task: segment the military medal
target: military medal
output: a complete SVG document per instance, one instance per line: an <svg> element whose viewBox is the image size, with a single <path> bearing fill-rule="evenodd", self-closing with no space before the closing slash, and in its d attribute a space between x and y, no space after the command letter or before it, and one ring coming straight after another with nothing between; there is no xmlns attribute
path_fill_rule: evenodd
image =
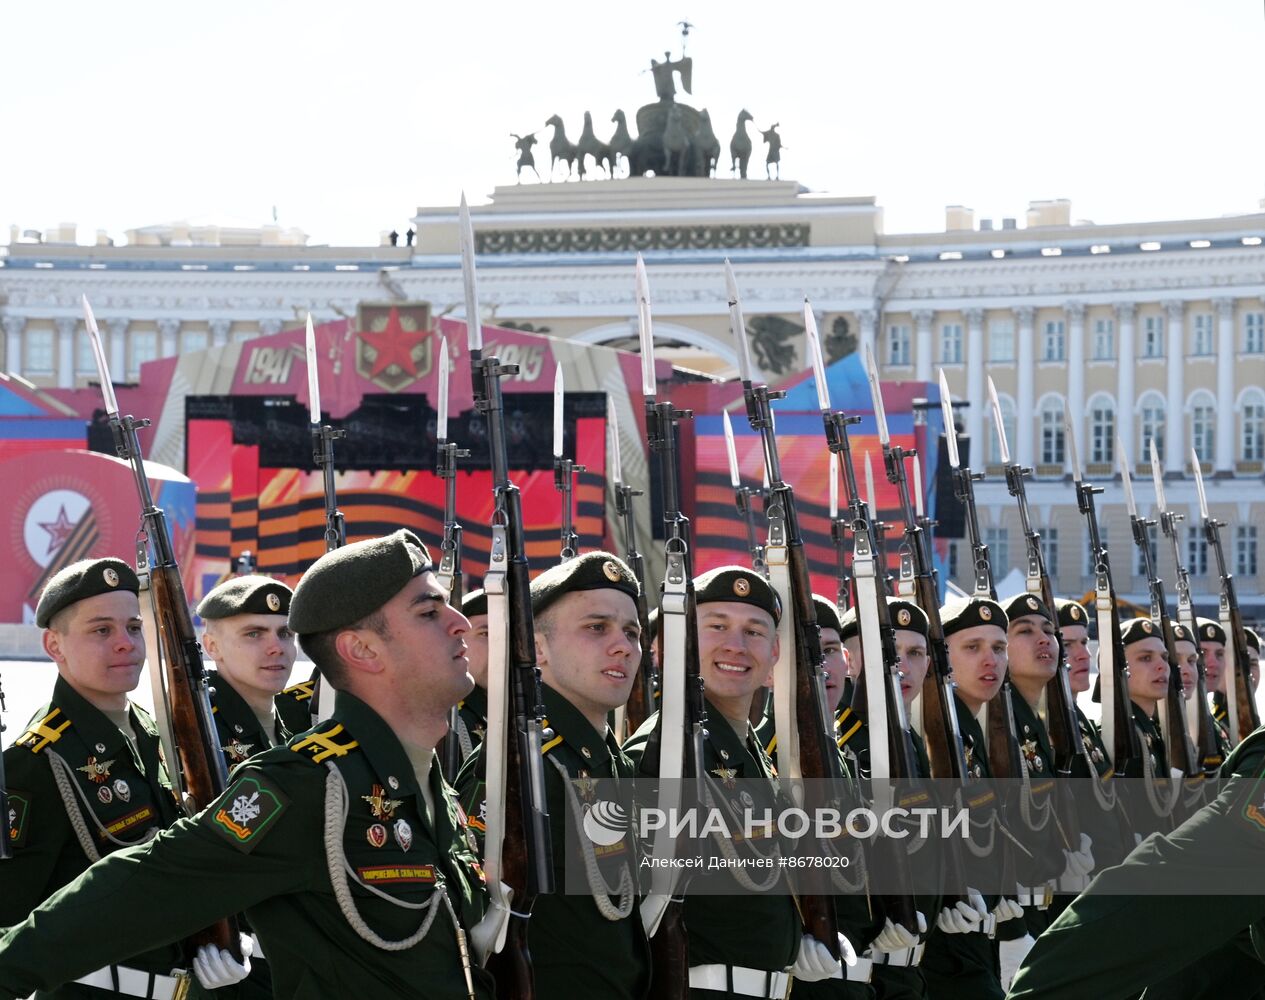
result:
<svg viewBox="0 0 1265 1000"><path fill-rule="evenodd" d="M401 818L395 821L393 828L394 838L396 842L402 850L407 852L411 848L413 841L413 833L409 824L405 819Z"/></svg>
<svg viewBox="0 0 1265 1000"><path fill-rule="evenodd" d="M736 783L735 779L737 771L733 768L721 767L717 767L710 772L721 780L723 786L727 789L732 789L736 788Z"/></svg>
<svg viewBox="0 0 1265 1000"><path fill-rule="evenodd" d="M368 828L366 836L369 844L375 848L380 848L384 846L387 840L387 831L385 826L379 823L375 823Z"/></svg>
<svg viewBox="0 0 1265 1000"><path fill-rule="evenodd" d="M576 779L573 779L573 785L577 790L581 797L586 802L592 802L595 797L596 790L598 786L598 781L590 776L589 772L585 770L581 770Z"/></svg>
<svg viewBox="0 0 1265 1000"><path fill-rule="evenodd" d="M1044 769L1044 762L1038 753L1037 748L1037 742L1033 739L1028 739L1023 742L1021 749L1027 763L1030 768L1034 771L1039 772Z"/></svg>
<svg viewBox="0 0 1265 1000"><path fill-rule="evenodd" d="M130 801L131 795L130 787L124 779L120 778L113 783L114 792L121 801L126 802Z"/></svg>
<svg viewBox="0 0 1265 1000"><path fill-rule="evenodd" d="M108 804L112 802L114 797L113 793L109 787L103 785L98 791L97 796L99 801L103 804Z"/></svg>
<svg viewBox="0 0 1265 1000"><path fill-rule="evenodd" d="M392 800L386 797L385 791L381 785L374 784L370 795L362 796L362 800L369 804L374 819L386 822L392 819L395 811L402 803L397 800Z"/></svg>
<svg viewBox="0 0 1265 1000"><path fill-rule="evenodd" d="M85 765L75 769L86 774L91 781L102 785L109 779L111 766L115 763L113 759L102 761L93 756L89 756Z"/></svg>
<svg viewBox="0 0 1265 1000"><path fill-rule="evenodd" d="M254 744L247 744L235 738L228 745L220 748L230 759L234 763L239 763L246 760L250 756L250 752Z"/></svg>

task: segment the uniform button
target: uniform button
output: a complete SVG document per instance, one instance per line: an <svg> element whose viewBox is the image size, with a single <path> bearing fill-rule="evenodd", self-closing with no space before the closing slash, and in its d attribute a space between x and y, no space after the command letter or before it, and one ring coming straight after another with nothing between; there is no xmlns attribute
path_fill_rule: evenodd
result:
<svg viewBox="0 0 1265 1000"><path fill-rule="evenodd" d="M97 743L94 748L97 753L103 753L107 750L103 743Z"/></svg>
<svg viewBox="0 0 1265 1000"><path fill-rule="evenodd" d="M387 780L389 787L393 790L398 790L399 786L399 780L394 775L390 775Z"/></svg>
<svg viewBox="0 0 1265 1000"><path fill-rule="evenodd" d="M592 754L587 746L582 746L581 751L582 755L587 759L591 759Z"/></svg>
<svg viewBox="0 0 1265 1000"><path fill-rule="evenodd" d="M727 761L729 759L729 755L727 751L722 748L719 752L722 759Z"/></svg>

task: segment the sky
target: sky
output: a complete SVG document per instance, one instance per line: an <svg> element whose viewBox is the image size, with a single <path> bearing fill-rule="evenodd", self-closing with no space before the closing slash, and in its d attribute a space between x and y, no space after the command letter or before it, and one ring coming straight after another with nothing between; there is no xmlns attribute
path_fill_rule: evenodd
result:
<svg viewBox="0 0 1265 1000"><path fill-rule="evenodd" d="M259 225L273 218L309 233L313 244L374 245L381 230L403 227L419 205L455 205L463 189L476 205L516 177L512 132L540 131L536 163L547 166L548 116L561 115L574 142L590 109L600 139L610 138L610 114L656 100L648 61L681 52L680 20L692 21L686 52L693 60L693 94L677 98L710 113L725 150L740 108L754 115L752 175L764 175L758 131L776 122L783 140L782 175L824 194L878 197L888 233L941 231L946 204L966 204L984 218L1022 217L1031 199L1070 198L1073 218L1103 223L1211 217L1259 210L1265 195L1265 149L1259 68L1265 48L1265 0L1059 0L819 0L814 3L681 0L603 4L285 0L223 0L215 5L126 0L5 3L0 25L0 244L10 224L39 229L74 221L84 243L102 228L121 241L126 229L183 219Z"/></svg>

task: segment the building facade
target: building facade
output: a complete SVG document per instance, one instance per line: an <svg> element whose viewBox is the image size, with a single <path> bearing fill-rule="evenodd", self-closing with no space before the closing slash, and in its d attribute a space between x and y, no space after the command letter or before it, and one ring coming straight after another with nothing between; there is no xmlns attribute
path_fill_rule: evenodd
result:
<svg viewBox="0 0 1265 1000"><path fill-rule="evenodd" d="M819 197L794 183L683 178L638 179L503 187L474 212L484 318L584 343L623 345L636 335L631 260L641 250L649 268L657 339L673 362L727 378L737 371L721 267L726 257L735 264L757 365L774 381L804 368L802 310L806 296L833 357L864 345L873 349L884 379L934 381L943 367L973 446L972 465L987 472L978 493L983 528L999 566L1016 566L1024 550L1017 517L1000 473L1001 455L987 404L986 378L996 383L1012 456L1035 471L1029 494L1060 590L1081 595L1089 584L1085 534L1068 481L1072 444L1086 469L1106 489L1099 501L1119 590L1136 601L1145 593L1115 471L1119 444L1141 478L1134 486L1143 511L1154 513L1148 451L1156 443L1170 505L1187 514L1180 549L1202 608L1215 609L1216 567L1200 533L1190 454L1199 453L1214 514L1226 522L1227 555L1249 617L1265 618L1258 527L1265 519L1265 212L1214 219L1110 225L1073 222L1067 202L1033 202L1023 220L976 221L969 209L950 207L942 233L886 234L874 198ZM6 369L43 386L71 388L96 376L80 317L79 295L88 295L101 322L113 371L135 380L144 361L295 326L309 310L318 318L354 315L359 301L429 300L437 313L460 315L463 301L454 206L421 207L413 218L417 245L350 248L307 246L301 234L173 226L134 231L125 246L75 245L71 226L34 241L14 238L0 262L0 307ZM957 582L970 584L969 554L959 542L951 555ZM1171 580L1172 560L1160 538L1159 567ZM1073 415L1075 441L1067 441L1064 408Z"/></svg>

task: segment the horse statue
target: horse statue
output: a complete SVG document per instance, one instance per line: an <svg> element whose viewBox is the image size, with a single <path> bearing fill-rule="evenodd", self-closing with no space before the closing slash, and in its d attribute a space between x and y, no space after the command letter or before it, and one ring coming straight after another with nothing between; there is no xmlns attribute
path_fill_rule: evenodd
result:
<svg viewBox="0 0 1265 1000"><path fill-rule="evenodd" d="M713 176L717 168L720 152L720 143L714 132L708 110L704 109L701 113L701 122L699 131L694 141L698 153L701 157L702 176Z"/></svg>
<svg viewBox="0 0 1265 1000"><path fill-rule="evenodd" d="M586 161L589 156L593 156L595 169L604 165L608 176L613 176L613 158L609 145L598 140L594 133L591 113L587 111L584 114L584 126L581 136L576 145L579 177L583 181L586 171Z"/></svg>
<svg viewBox="0 0 1265 1000"><path fill-rule="evenodd" d="M553 136L550 142L551 164L551 182L553 179L557 162L565 160L568 170L567 180L570 176L577 156L577 147L567 139L563 122L559 116L555 114L545 121L546 127L552 126L554 130Z"/></svg>
<svg viewBox="0 0 1265 1000"><path fill-rule="evenodd" d="M746 122L753 121L753 117L745 108L737 115L736 130L730 142L731 166L731 173L737 172L742 179L746 179L748 163L752 152L752 141L746 130Z"/></svg>
<svg viewBox="0 0 1265 1000"><path fill-rule="evenodd" d="M769 145L766 157L766 178L770 178L770 165L776 166L777 179L780 179L780 153L782 146L782 140L776 131L780 123L775 123L767 130L761 131L761 138Z"/></svg>
<svg viewBox="0 0 1265 1000"><path fill-rule="evenodd" d="M662 141L663 145L664 161L663 174L670 176L684 176L688 174L688 154L690 150L690 135L686 129L680 107L674 103L668 109Z"/></svg>
<svg viewBox="0 0 1265 1000"><path fill-rule="evenodd" d="M541 179L535 164L532 148L536 143L535 132L522 136L514 133L510 133L515 140L515 148L520 151L517 163L517 182L521 183L521 172L524 167L530 168L537 177L538 182Z"/></svg>
<svg viewBox="0 0 1265 1000"><path fill-rule="evenodd" d="M625 113L621 110L616 110L610 121L616 125L616 129L607 145L611 155L612 168L618 165L619 158L623 157L626 166L628 165L633 145L633 140L628 130Z"/></svg>

